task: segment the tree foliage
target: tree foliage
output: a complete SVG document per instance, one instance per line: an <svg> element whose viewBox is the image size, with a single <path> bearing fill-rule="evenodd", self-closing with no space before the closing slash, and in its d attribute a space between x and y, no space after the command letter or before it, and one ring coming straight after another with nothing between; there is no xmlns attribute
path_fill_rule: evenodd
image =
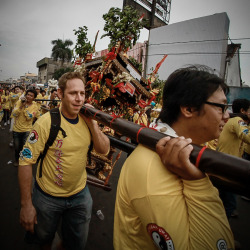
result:
<svg viewBox="0 0 250 250"><path fill-rule="evenodd" d="M75 35L77 36L77 41L75 47L74 47L76 55L77 55L81 58L84 59L88 53L92 53L93 51L93 47L88 40L87 36L87 32L88 28L85 26L81 27L79 27L78 30L73 30Z"/></svg>
<svg viewBox="0 0 250 250"><path fill-rule="evenodd" d="M129 59L134 66L141 72L142 72L142 63L140 63L134 58L130 56L129 55Z"/></svg>
<svg viewBox="0 0 250 250"><path fill-rule="evenodd" d="M56 40L52 40L51 42L53 46L52 51L51 57L52 56L54 61L56 61L59 59L61 60L62 64L66 61L70 62L72 57L72 52L70 48L69 47L74 44L73 43L72 41L68 39L64 41L60 40L62 39L58 39Z"/></svg>
<svg viewBox="0 0 250 250"><path fill-rule="evenodd" d="M140 30L146 25L147 21L143 19L141 21L137 10L129 6L125 6L122 12L121 9L112 7L107 14L102 15L105 22L104 31L106 32L101 38L108 36L110 39L109 50L113 47L119 42L121 43L121 47L125 52L128 48L132 48L132 45L135 45L138 39L140 34Z"/></svg>

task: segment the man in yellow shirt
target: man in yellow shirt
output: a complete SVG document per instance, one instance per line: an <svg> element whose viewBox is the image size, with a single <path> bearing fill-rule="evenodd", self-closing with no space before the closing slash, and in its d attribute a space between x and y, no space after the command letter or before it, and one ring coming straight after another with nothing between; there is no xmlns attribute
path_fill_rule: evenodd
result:
<svg viewBox="0 0 250 250"><path fill-rule="evenodd" d="M31 130L33 121L39 117L40 115L37 105L34 100L36 98L36 94L37 94L35 90L29 89L31 90L27 90L25 96L16 102L15 106L12 112L12 116L14 120L13 129L13 138L15 153L15 159L14 166L18 167L18 164L19 154L22 149Z"/></svg>
<svg viewBox="0 0 250 250"><path fill-rule="evenodd" d="M43 99L43 97L41 93L41 90L39 86L38 85L35 89L37 93L37 95L36 99ZM36 101L39 111L40 111L40 109L42 102L40 101Z"/></svg>
<svg viewBox="0 0 250 250"><path fill-rule="evenodd" d="M1 102L3 93L2 89L0 89L0 128L3 129L3 127L1 125L2 119L4 115L3 107L2 104L2 100Z"/></svg>
<svg viewBox="0 0 250 250"><path fill-rule="evenodd" d="M171 74L165 84L163 92L163 106L157 123L154 128L163 133L170 135L175 138L165 137L159 141L156 147L158 154L140 144L127 159L121 171L117 189L114 223L114 249L182 249L234 249L233 236L225 212L223 205L219 197L217 189L213 186L208 177L189 161L189 156L192 150L191 142L199 145L218 137L229 115L227 111L227 100L225 95L229 89L221 79L215 75L195 67L191 67L177 70Z"/></svg>
<svg viewBox="0 0 250 250"><path fill-rule="evenodd" d="M233 113L238 114L242 114L246 116L245 120L239 116L236 116L232 118L230 118L224 127L222 132L219 138L218 143L217 150L221 152L225 153L239 157L242 157L244 147L244 143L250 144L250 134L248 126L248 121L250 117L250 101L246 99L236 99L233 101L232 110L233 108Z"/></svg>
<svg viewBox="0 0 250 250"><path fill-rule="evenodd" d="M3 116L4 122L4 126L6 126L10 124L10 93L9 89L5 89L4 94L3 94L1 99L3 111L4 111L4 118Z"/></svg>
<svg viewBox="0 0 250 250"><path fill-rule="evenodd" d="M229 119L223 129L218 141L217 150L220 152L226 153L241 158L243 154L244 150L244 143L250 144L250 134L248 125L248 121L250 118L250 101L246 99L234 99L232 107L233 113L238 114L239 115ZM237 207L237 202L236 195L232 193L223 190L219 190L220 192L220 196L223 202L228 218L238 216ZM240 114L245 116L245 119L241 118Z"/></svg>
<svg viewBox="0 0 250 250"><path fill-rule="evenodd" d="M11 109L13 109L16 103L20 97L22 93L21 92L21 88L19 86L15 86L13 89L13 93L10 94L10 99Z"/></svg>
<svg viewBox="0 0 250 250"><path fill-rule="evenodd" d="M60 110L61 120L61 128L53 144L48 150L43 162L41 177L39 174L41 166L39 161L33 193L31 196L32 174L32 164L35 164L40 154L43 150L48 139L51 125L50 113L48 112L39 118L35 124L20 155L19 166L19 178L21 198L21 204L20 219L21 225L35 236L41 246L50 248L60 222L61 220L61 225L60 229L63 245L66 249L78 250L83 249L86 243L92 207L92 199L86 182L87 178L86 165L88 148L92 139L95 151L101 154L105 154L109 152L109 139L100 130L97 123L93 120L85 118L83 115L78 114L85 100L85 80L79 72L70 72L64 74L59 80L59 84L58 95L62 102Z"/></svg>

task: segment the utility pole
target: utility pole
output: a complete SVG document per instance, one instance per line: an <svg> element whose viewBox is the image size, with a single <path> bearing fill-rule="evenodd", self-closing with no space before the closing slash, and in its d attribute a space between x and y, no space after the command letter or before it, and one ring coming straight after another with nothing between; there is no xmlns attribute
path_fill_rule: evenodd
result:
<svg viewBox="0 0 250 250"><path fill-rule="evenodd" d="M151 13L150 24L150 28L151 30L154 26L155 11L156 7L156 0L153 0L152 5Z"/></svg>

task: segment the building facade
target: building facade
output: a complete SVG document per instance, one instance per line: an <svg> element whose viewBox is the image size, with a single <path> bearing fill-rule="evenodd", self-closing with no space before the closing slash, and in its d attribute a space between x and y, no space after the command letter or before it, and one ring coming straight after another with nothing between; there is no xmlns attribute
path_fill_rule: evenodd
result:
<svg viewBox="0 0 250 250"><path fill-rule="evenodd" d="M48 82L48 80L53 79L53 75L55 71L61 68L73 67L71 66L73 66L71 62L64 62L62 66L62 63L59 61L55 61L51 58L46 57L37 62L38 74L38 83L43 84L49 83Z"/></svg>
<svg viewBox="0 0 250 250"><path fill-rule="evenodd" d="M221 13L212 15L193 19L160 27L150 30L146 71L148 75L151 69L167 54L168 56L158 72L160 80L166 80L173 71L179 68L196 64L205 65L211 68L216 74L225 79L229 86L240 86L241 82L239 60L238 54L240 47L238 46L231 48L228 44L229 19L226 13Z"/></svg>

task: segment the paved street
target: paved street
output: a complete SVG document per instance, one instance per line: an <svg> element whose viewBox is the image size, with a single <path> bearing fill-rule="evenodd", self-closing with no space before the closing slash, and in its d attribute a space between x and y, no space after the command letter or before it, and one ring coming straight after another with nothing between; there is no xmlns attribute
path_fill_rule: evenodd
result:
<svg viewBox="0 0 250 250"><path fill-rule="evenodd" d="M1 202L0 213L0 250L8 250L37 249L39 247L27 245L24 241L24 231L19 223L19 212L20 208L19 201L19 193L17 177L17 170L10 161L14 162L14 149L9 147L9 142L10 138L8 130L9 130L9 125L3 130L0 129L0 198ZM116 187L119 174L122 164L126 157L124 152L114 169L110 182L113 191L108 192L90 185L90 189L93 199L93 212L88 241L86 249L89 250L112 250L113 219ZM245 201L238 197L238 210L239 214L238 218L231 219L230 223L235 236L235 239L240 242L243 250L247 250L250 249L250 202ZM96 215L96 211L101 209L104 215L104 220L100 220Z"/></svg>

